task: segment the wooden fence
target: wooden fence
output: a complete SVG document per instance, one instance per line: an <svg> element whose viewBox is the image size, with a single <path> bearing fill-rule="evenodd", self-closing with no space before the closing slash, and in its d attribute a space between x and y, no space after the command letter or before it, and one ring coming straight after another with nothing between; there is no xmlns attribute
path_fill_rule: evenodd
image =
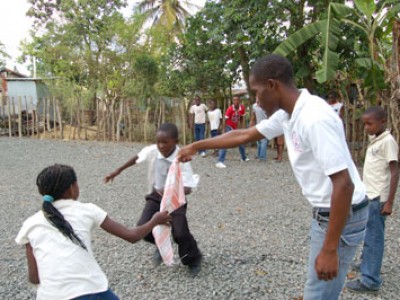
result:
<svg viewBox="0 0 400 300"><path fill-rule="evenodd" d="M188 128L188 108L190 103L181 98L173 98L161 97L154 100L146 107L136 99L124 99L112 100L96 99L96 108L92 110L83 109L79 101L73 102L68 110L57 98L41 98L35 101L26 97L18 97L16 98L3 98L0 104L0 135L17 136L31 136L37 138L51 138L73 140L84 140L113 141L146 142L144 143L154 142L155 133L160 124L167 122L175 123L180 131L180 141L184 144L192 141L192 133ZM348 102L345 106L344 126L348 143L354 159L357 163L362 163L367 142L367 137L363 130L360 115L355 105Z"/></svg>
<svg viewBox="0 0 400 300"><path fill-rule="evenodd" d="M96 108L92 110L85 109L78 100L67 107L61 105L61 101L56 98L41 98L35 99L31 97L2 97L0 101L0 135L17 136L33 136L37 138L52 138L74 140L82 140L92 139L102 141L122 141L153 142L156 130L161 123L172 122L178 126L181 136L181 142L185 143L190 136L187 129L187 106L184 99L162 97L152 101L148 107L143 107L142 103L135 99L121 99L108 101L101 99L96 100Z"/></svg>

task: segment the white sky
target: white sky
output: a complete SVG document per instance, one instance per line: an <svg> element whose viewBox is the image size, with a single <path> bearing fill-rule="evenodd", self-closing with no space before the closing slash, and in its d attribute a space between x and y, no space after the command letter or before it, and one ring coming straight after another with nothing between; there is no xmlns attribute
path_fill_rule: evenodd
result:
<svg viewBox="0 0 400 300"><path fill-rule="evenodd" d="M25 39L29 39L29 31L32 25L32 19L26 16L26 12L31 7L27 0L0 0L0 42L5 45L5 51L13 57L7 61L6 67L12 69L16 67L19 72L28 75L27 65L22 65L17 63L16 60L21 53L19 49L20 42ZM131 10L134 3L140 0L128 0L129 6L126 10ZM206 0L194 0L193 2L200 6L203 6Z"/></svg>

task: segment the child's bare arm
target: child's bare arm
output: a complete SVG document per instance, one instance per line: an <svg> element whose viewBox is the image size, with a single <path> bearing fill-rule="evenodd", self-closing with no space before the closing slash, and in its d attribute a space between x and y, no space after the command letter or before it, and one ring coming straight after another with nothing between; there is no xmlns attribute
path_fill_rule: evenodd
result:
<svg viewBox="0 0 400 300"><path fill-rule="evenodd" d="M37 266L36 260L33 254L33 250L29 242L27 245L26 243L26 252L28 268L28 278L31 283L35 284L39 284L40 282Z"/></svg>
<svg viewBox="0 0 400 300"><path fill-rule="evenodd" d="M146 223L140 226L130 229L119 223L113 220L107 216L101 225L101 228L110 233L131 243L134 243L140 240L150 233L155 226L161 224L168 224L171 220L171 216L166 212L158 212L153 215L152 219Z"/></svg>
<svg viewBox="0 0 400 300"><path fill-rule="evenodd" d="M110 181L112 182L114 178L118 176L122 171L129 167L133 166L136 162L138 158L138 157L136 154L134 157L129 160L124 164L108 175L104 178L104 183L108 183Z"/></svg>
<svg viewBox="0 0 400 300"><path fill-rule="evenodd" d="M392 211L392 208L397 188L399 180L399 175L398 162L396 161L392 161L389 163L389 167L391 175L390 180L389 195L384 206L383 207L381 213L383 215L391 215Z"/></svg>

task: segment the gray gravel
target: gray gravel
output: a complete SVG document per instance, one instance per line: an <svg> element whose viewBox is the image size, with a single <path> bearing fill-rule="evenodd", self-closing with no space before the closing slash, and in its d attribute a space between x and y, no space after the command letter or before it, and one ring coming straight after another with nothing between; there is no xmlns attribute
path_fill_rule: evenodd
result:
<svg viewBox="0 0 400 300"><path fill-rule="evenodd" d="M93 235L93 246L96 257L108 277L112 289L123 299L294 299L301 296L306 276L310 207L302 196L287 160L281 163L276 163L270 160L265 164L252 160L246 163L240 163L238 149L228 151L227 169L215 169L215 157L197 158L192 162L193 169L202 177L197 191L188 198L189 204L188 217L190 227L204 255L203 269L198 277L193 279L189 276L186 268L179 264L171 268L163 266L154 268L150 262L154 248L143 242L131 245L98 229ZM82 202L93 202L107 211L111 217L129 226L135 226L144 204L144 196L147 191L146 173L148 169L143 165L135 166L126 171L111 184L103 185L102 178L141 149L141 144L119 144L92 142L69 142L0 138L0 199L2 208L0 212L1 231L0 236L0 299L34 299L35 290L27 281L27 269L24 249L17 246L14 239L23 221L39 209L41 202L35 186L35 177L41 169L56 162L72 165L78 174ZM386 252L383 269L384 286L378 296L356 296L344 290L341 299L400 299L400 258L399 253L400 233L399 218L397 212L387 223ZM248 149L249 157L253 159L255 148ZM270 157L276 155L269 149Z"/></svg>

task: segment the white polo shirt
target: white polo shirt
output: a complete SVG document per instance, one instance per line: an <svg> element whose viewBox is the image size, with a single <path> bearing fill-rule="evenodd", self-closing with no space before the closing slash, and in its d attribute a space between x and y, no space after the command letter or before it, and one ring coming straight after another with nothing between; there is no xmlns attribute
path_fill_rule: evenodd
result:
<svg viewBox="0 0 400 300"><path fill-rule="evenodd" d="M215 130L219 129L222 119L222 113L220 109L218 108L213 109L215 110L209 110L207 113L208 118L210 125L210 130Z"/></svg>
<svg viewBox="0 0 400 300"><path fill-rule="evenodd" d="M357 204L365 198L365 189L351 156L345 138L343 124L338 116L322 98L312 95L304 88L297 100L292 115L282 110L275 112L269 119L261 121L255 128L268 139L284 134L290 162L295 176L301 187L303 194L313 207L320 207L329 208L331 204L332 184L329 176L343 170L348 169L351 178L355 186L352 200L352 204Z"/></svg>
<svg viewBox="0 0 400 300"><path fill-rule="evenodd" d="M202 124L206 123L206 113L208 109L208 107L204 104L203 103L199 105L192 105L189 112L191 113L189 114L194 114L194 123L197 124Z"/></svg>
<svg viewBox="0 0 400 300"><path fill-rule="evenodd" d="M169 157L164 157L158 149L157 145L155 144L148 146L144 147L138 154L138 159L135 163L141 163L145 161L149 162L148 177L148 181L150 189L149 192L150 192L154 189L161 191L164 189L169 168L176 158L179 150L178 145ZM180 163L182 173L183 183L185 187L196 188L199 182L199 177L197 174L193 174L193 171L190 163Z"/></svg>
<svg viewBox="0 0 400 300"><path fill-rule="evenodd" d="M377 137L373 136L370 136L370 143L368 146L365 159L363 174L363 178L366 188L366 192L369 200L380 196L380 202L386 202L389 195L390 183L391 175L389 167L389 163L392 161L398 161L398 153L399 149L397 143L389 131L385 131Z"/></svg>
<svg viewBox="0 0 400 300"><path fill-rule="evenodd" d="M71 225L75 232L85 244L88 250L87 251L66 237L44 217L43 211L39 211L24 222L15 240L18 244L23 245L29 243L32 247L37 264L40 282L37 291L37 299L59 300L75 298L82 295L102 292L108 290L108 282L106 276L101 269L93 255L91 247L91 231L100 226L108 214L96 205L89 203L83 203L73 200L58 200L52 204L62 213L64 217Z"/></svg>

